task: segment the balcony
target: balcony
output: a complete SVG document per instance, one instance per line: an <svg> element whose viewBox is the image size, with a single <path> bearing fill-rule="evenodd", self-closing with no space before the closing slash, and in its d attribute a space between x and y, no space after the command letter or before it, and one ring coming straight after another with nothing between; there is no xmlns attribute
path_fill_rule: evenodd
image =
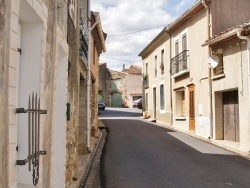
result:
<svg viewBox="0 0 250 188"><path fill-rule="evenodd" d="M189 51L187 50L185 50L173 58L171 60L170 68L170 72L173 78L174 77L175 77L183 74L189 72L188 63Z"/></svg>
<svg viewBox="0 0 250 188"><path fill-rule="evenodd" d="M149 79L148 75L147 75L143 77L143 85L146 90L149 86Z"/></svg>

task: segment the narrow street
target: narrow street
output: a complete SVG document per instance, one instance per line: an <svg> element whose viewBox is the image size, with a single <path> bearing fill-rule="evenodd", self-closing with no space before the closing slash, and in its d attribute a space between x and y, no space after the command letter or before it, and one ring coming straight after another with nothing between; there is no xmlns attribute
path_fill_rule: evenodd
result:
<svg viewBox="0 0 250 188"><path fill-rule="evenodd" d="M226 150L183 134L173 131L169 129L160 127L153 123L143 120L141 110L137 109L120 109L109 108L99 112L99 119L100 117L108 130L107 140L103 150L103 155L101 161L101 181L102 187L111 188L168 188L172 187L185 188L185 187L200 188L208 187L208 188L237 187L250 187L250 161Z"/></svg>

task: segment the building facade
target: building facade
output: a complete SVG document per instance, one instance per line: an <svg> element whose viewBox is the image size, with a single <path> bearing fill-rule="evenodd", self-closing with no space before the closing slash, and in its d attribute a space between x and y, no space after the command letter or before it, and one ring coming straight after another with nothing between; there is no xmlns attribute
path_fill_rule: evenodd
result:
<svg viewBox="0 0 250 188"><path fill-rule="evenodd" d="M1 84L0 89L1 96L0 101L0 128L1 132L0 145L1 151L0 160L0 187L22 188L29 187L79 187L89 161L91 154L98 138L92 139L87 136L88 119L87 112L91 112L87 104L87 90L88 70L90 51L90 23L87 18L91 18L88 0L61 1L33 0L7 1L3 0L0 4L1 11L0 16L0 64L1 68L0 79ZM98 119L94 113L92 119ZM89 147L87 143L87 138L89 138Z"/></svg>
<svg viewBox="0 0 250 188"><path fill-rule="evenodd" d="M108 69L106 63L101 63L103 64L99 64L99 87L98 94L99 100L102 100L107 106L112 107L128 107L132 108L133 106L133 101L137 99L142 97L142 85L141 68L137 66L131 65L129 69L124 70L125 66L124 66L122 71L121 72Z"/></svg>
<svg viewBox="0 0 250 188"><path fill-rule="evenodd" d="M212 0L208 1L200 0L195 3L195 5L188 10L167 27L139 54L142 58L144 82L143 92L144 106L144 113L145 117L149 117L174 129L218 145L249 157L249 112L248 108L249 104L249 18L247 11L250 5L250 1L243 1L239 2L234 0L226 1L225 0L219 1ZM160 62L159 57L163 48L164 44L168 50L162 59L166 59L164 66L170 71L161 78L169 85L166 91L165 97L168 114L163 114L164 118L157 114L161 110L161 92L159 86L161 82L158 78L159 73L158 62Z"/></svg>

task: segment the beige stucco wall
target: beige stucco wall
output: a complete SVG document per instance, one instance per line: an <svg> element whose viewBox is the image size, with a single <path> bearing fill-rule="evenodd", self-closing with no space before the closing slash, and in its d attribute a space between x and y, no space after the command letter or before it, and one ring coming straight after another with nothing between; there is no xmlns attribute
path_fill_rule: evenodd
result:
<svg viewBox="0 0 250 188"><path fill-rule="evenodd" d="M133 96L142 96L142 76L132 75L127 74L126 77L126 99L128 100L124 100L127 102L127 106L131 108L133 107Z"/></svg>
<svg viewBox="0 0 250 188"><path fill-rule="evenodd" d="M222 49L223 54L223 58L224 76L219 79L213 80L212 84L213 108L214 115L213 119L214 129L214 138L219 140L223 139L223 132L222 99L222 92L227 91L234 90L238 90L239 110L239 131L240 140L239 145L234 145L239 149L248 152L250 148L250 138L249 131L250 133L249 118L249 108L248 71L249 62L248 55L247 44L245 40L240 40L236 38L228 42L220 44L211 48L214 52L218 49Z"/></svg>
<svg viewBox="0 0 250 188"><path fill-rule="evenodd" d="M207 22L206 12L204 11L199 13L189 20L173 33L172 44L172 56L173 58L175 53L174 49L175 41L178 39L181 46L181 37L185 32L187 35L187 47L189 51L188 63L189 67L189 73L176 77L172 75L174 77L172 80L173 86L173 90L180 88L184 88L185 94L185 120L176 120L176 95L174 90L173 93L173 124L174 126L184 130L189 130L189 103L188 86L194 83L195 87L195 130L196 134L206 137L208 137L210 133L209 103L208 70L208 66L207 62L208 58L208 47L200 47L208 37ZM180 52L183 50L179 50Z"/></svg>
<svg viewBox="0 0 250 188"><path fill-rule="evenodd" d="M143 76L147 75L146 74L146 62L148 65L148 70L149 88L143 88L143 96L144 100L147 92L148 94L148 109L145 109L145 99L143 102L143 111L147 113L147 115L151 118L156 118L158 123L159 122L160 122L164 124L170 124L171 122L171 109L170 82L170 77L169 73L170 67L170 48L169 50L170 42L168 35L166 38L162 39L157 47L152 50L145 58L143 56ZM165 110L160 110L160 84L164 84L165 106ZM164 69L164 73L162 76L161 72L160 67L161 49L162 50L164 49L165 56ZM156 117L154 117L153 110L154 106L153 101L153 88L156 88ZM157 78L155 78L155 57L157 54Z"/></svg>

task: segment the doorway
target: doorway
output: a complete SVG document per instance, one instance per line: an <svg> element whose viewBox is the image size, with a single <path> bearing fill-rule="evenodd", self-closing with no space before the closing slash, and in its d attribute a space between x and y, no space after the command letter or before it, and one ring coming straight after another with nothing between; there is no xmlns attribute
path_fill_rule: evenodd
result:
<svg viewBox="0 0 250 188"><path fill-rule="evenodd" d="M234 91L223 92L222 94L223 104L223 117L224 135L224 140L232 141L235 142L239 142L239 109L238 94L238 90L236 90Z"/></svg>
<svg viewBox="0 0 250 188"><path fill-rule="evenodd" d="M153 88L153 119L156 119L156 88L157 87Z"/></svg>
<svg viewBox="0 0 250 188"><path fill-rule="evenodd" d="M195 95L195 87L196 86L192 85L188 87L189 93L189 131L195 131L195 97L194 99Z"/></svg>

